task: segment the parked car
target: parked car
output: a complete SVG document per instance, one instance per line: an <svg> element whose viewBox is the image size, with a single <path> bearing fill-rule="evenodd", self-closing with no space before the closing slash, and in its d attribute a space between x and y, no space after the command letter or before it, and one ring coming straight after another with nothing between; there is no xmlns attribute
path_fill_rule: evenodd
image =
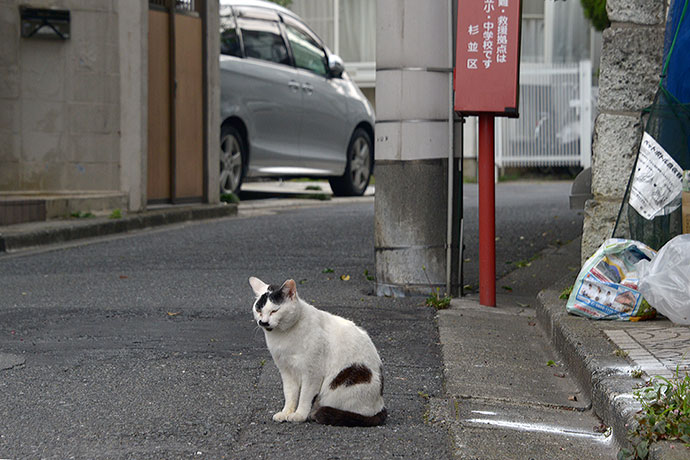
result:
<svg viewBox="0 0 690 460"><path fill-rule="evenodd" d="M374 115L371 105L345 71L342 59L331 53L318 36L293 12L270 2L258 0L220 0L221 45L220 68L221 90L221 120L220 185L221 193L238 192L245 177L327 177L335 195L362 195L368 185L374 162Z"/></svg>

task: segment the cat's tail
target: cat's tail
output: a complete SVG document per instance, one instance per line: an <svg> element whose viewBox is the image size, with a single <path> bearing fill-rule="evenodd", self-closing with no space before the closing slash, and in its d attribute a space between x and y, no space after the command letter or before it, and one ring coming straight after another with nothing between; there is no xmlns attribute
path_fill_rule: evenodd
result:
<svg viewBox="0 0 690 460"><path fill-rule="evenodd" d="M385 423L387 416L387 410L384 408L378 413L372 416L366 416L351 412L326 406L320 406L312 415L312 419L321 424L340 426L359 426L368 427L381 425Z"/></svg>

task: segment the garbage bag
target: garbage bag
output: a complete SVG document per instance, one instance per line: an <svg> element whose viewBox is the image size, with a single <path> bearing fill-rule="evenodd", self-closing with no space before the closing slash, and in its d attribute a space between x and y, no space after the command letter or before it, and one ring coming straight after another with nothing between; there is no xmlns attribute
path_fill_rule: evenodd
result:
<svg viewBox="0 0 690 460"><path fill-rule="evenodd" d="M596 252L586 261L578 275L565 308L569 313L593 319L636 320L653 317L655 313L644 300L638 289L638 279L637 266L638 262L651 260L657 252L643 243L632 240L613 238L604 242Z"/></svg>
<svg viewBox="0 0 690 460"><path fill-rule="evenodd" d="M652 258L650 262L642 262L638 268L639 276L639 290L652 307L675 323L683 325L690 325L690 234L683 234L673 238L661 248L657 255Z"/></svg>

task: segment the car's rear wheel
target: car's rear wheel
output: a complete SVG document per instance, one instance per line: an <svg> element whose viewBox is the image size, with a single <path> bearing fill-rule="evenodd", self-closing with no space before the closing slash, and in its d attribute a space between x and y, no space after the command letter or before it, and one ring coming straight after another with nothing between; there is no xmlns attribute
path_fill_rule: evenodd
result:
<svg viewBox="0 0 690 460"><path fill-rule="evenodd" d="M246 160L246 149L243 138L240 133L235 127L228 125L224 125L221 130L220 153L220 194L239 193L240 188L244 174L244 164Z"/></svg>
<svg viewBox="0 0 690 460"><path fill-rule="evenodd" d="M368 133L363 128L359 128L354 131L347 150L347 162L345 172L343 176L330 179L330 184L335 196L361 196L365 191L369 183L372 169L373 159L373 148L372 141Z"/></svg>

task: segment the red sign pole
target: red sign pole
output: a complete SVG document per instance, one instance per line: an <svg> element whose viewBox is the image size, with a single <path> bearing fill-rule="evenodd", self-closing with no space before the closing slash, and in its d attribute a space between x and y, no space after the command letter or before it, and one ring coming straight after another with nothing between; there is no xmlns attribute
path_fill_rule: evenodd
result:
<svg viewBox="0 0 690 460"><path fill-rule="evenodd" d="M518 117L521 0L458 0L458 8L455 71L455 95L454 110L464 115L479 115L478 164L479 214L479 283L480 305L496 307L495 228L494 143L494 116Z"/></svg>
<svg viewBox="0 0 690 460"><path fill-rule="evenodd" d="M496 296L495 241L495 209L494 162L494 116L489 114L479 114L478 143L478 166L479 220L479 283L480 305L494 307L496 306Z"/></svg>

